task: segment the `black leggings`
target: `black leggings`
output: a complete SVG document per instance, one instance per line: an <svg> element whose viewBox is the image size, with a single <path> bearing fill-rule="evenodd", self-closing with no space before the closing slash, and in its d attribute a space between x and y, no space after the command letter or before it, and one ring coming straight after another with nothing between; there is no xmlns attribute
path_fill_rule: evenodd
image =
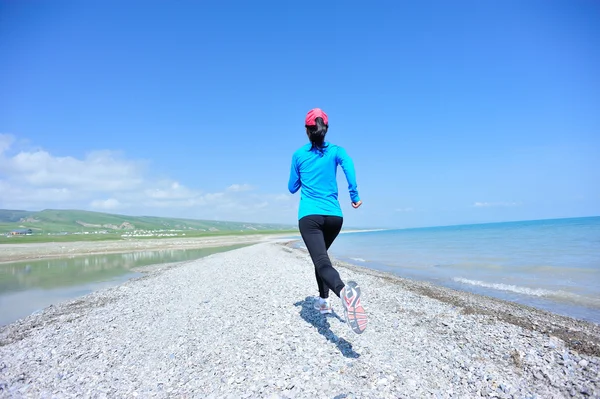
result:
<svg viewBox="0 0 600 399"><path fill-rule="evenodd" d="M299 229L304 242L310 254L312 260L315 266L315 273L321 299L322 298L328 298L330 289L339 297L341 291L345 284L342 281L338 272L333 267L329 257L327 251L339 233L343 223L343 218L338 216L330 216L310 215L304 217L299 220Z"/></svg>

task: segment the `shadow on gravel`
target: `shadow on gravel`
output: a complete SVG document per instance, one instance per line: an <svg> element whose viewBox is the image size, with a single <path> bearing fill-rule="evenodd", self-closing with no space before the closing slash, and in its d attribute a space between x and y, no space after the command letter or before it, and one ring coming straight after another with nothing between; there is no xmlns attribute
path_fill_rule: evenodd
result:
<svg viewBox="0 0 600 399"><path fill-rule="evenodd" d="M344 356L348 358L358 358L360 355L353 350L352 346L349 342L342 338L337 337L330 329L330 325L326 316L321 314L313 307L314 297L306 297L305 300L294 303L294 306L301 306L300 315L305 321L317 328L318 332L322 335L329 341L335 344L342 354ZM339 320L340 322L344 323L346 322L333 311L332 316Z"/></svg>

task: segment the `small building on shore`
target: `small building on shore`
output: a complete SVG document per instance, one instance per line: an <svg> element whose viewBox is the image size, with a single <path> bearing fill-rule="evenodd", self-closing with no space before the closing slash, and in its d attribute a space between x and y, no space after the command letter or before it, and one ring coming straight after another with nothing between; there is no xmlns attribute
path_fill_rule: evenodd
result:
<svg viewBox="0 0 600 399"><path fill-rule="evenodd" d="M15 229L10 232L10 235L30 235L33 233L32 230L33 229Z"/></svg>

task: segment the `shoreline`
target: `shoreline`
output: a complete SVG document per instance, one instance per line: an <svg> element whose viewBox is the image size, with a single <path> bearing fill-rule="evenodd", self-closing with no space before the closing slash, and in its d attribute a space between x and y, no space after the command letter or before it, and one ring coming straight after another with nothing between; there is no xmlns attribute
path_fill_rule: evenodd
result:
<svg viewBox="0 0 600 399"><path fill-rule="evenodd" d="M532 330L553 333L566 341L572 348L591 355L600 356L600 324L500 298L447 287L425 280L406 278L390 272L374 269L358 264L340 260L330 255L332 262L336 268L340 267L357 272L386 279L400 285L407 290L463 308L470 313L492 315L502 320ZM255 245L261 243L279 244L296 251L300 251L308 256L308 251L303 247L298 248L293 245L301 240L294 238L284 238L290 234L258 234L250 236L222 236L187 239L174 238L170 239L117 241L113 242L74 242L58 244L74 244L69 247L62 245L52 248L57 252L38 254L42 250L48 250L48 243L10 244L19 247L26 247L24 257L9 252L9 256L14 258L5 262L5 256L0 255L0 264L30 260L110 254L149 251L217 248L238 245ZM182 266L192 260L164 263L135 267L130 271L145 274L152 273ZM386 230L352 230L345 233L356 233ZM497 313L498 308L508 308ZM547 328L542 326L552 320ZM590 331L594 331L590 342ZM115 248L114 244L121 244Z"/></svg>
<svg viewBox="0 0 600 399"><path fill-rule="evenodd" d="M382 271L343 261L330 256L333 266L384 279L398 285L407 290L463 309L466 314L475 314L486 315L505 322L531 330L549 334L563 339L570 348L594 356L600 356L600 324L581 319L563 315L531 306L494 297L446 287L424 280L411 279L399 276L390 272ZM293 247L294 241L289 241L285 245L293 250L308 254L306 249Z"/></svg>
<svg viewBox="0 0 600 399"><path fill-rule="evenodd" d="M355 229L343 230L338 234L347 234L358 233L377 232L386 231L390 231L393 229L385 229L381 228L383 229L363 229L365 230Z"/></svg>
<svg viewBox="0 0 600 399"><path fill-rule="evenodd" d="M446 287L423 280L415 280L401 277L391 273L368 268L337 260L332 260L336 268L340 267L368 275L376 276L402 286L406 290L431 298L462 309L464 314L474 314L485 315L501 321L533 331L563 339L569 348L593 356L600 356L600 325L593 322L556 313L531 306L494 297Z"/></svg>
<svg viewBox="0 0 600 399"><path fill-rule="evenodd" d="M474 284L473 287L454 283L457 280L438 278L432 278L432 273L428 276L414 271L410 274L410 268L407 273L400 264L373 259L365 260L359 252L351 256L340 252L336 255L329 253L332 262L336 260L338 264L345 264L351 267L358 267L362 270L376 271L409 281L425 283L435 287L444 288L456 292L460 292L500 300L527 308L543 311L552 315L562 316L600 326L600 317L598 311L600 304L598 297L580 295L579 302L573 300L574 295L562 303L558 297L546 296L539 297L516 291L508 291L508 294L500 289L495 290L488 286L497 284L484 285L490 280L476 281L484 284L479 286ZM290 247L308 253L303 241L299 240L290 241ZM546 287L542 288L521 285L511 287L534 290L555 290L560 293L560 288ZM513 295L512 299L509 295L516 293L521 296ZM497 285L505 285L503 282ZM514 282L509 284L519 284Z"/></svg>
<svg viewBox="0 0 600 399"><path fill-rule="evenodd" d="M85 241L30 243L2 244L0 248L0 264L33 260L80 256L163 250L167 249L174 250L196 249L225 246L240 244L250 244L275 240L290 236L293 234L278 234L229 235L206 237L184 238L138 239L107 241Z"/></svg>
<svg viewBox="0 0 600 399"><path fill-rule="evenodd" d="M297 240L284 238L278 242L264 242L195 260L143 267L144 276L49 308L0 329L0 392L20 396L41 396L52 393L67 395L166 397L170 396L247 397L332 397L344 394L355 398L438 397L600 397L599 369L600 328L594 324L497 299L407 279L332 259L345 280L357 280L362 287L370 325L362 336L353 335L340 318L340 305L333 301L335 316L325 318L313 310L309 296L315 293L314 273L307 251L289 247Z"/></svg>
<svg viewBox="0 0 600 399"><path fill-rule="evenodd" d="M250 244L262 242L274 241L288 237L301 235L297 233L288 233L275 233L244 235L221 235L200 237L176 238L138 239L134 238L125 240L91 241L46 242L32 243L6 243L0 245L0 264L54 258L123 253L145 251L198 249L243 244ZM387 229L372 229L370 230L349 230L340 232L340 234L350 234L383 231Z"/></svg>

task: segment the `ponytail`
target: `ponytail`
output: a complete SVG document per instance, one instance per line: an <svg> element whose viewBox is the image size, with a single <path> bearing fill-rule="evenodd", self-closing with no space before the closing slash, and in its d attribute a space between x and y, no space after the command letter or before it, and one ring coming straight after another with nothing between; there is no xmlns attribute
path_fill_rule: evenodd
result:
<svg viewBox="0 0 600 399"><path fill-rule="evenodd" d="M328 129L328 125L324 123L323 118L317 117L315 120L315 126L306 126L308 131L309 139L312 145L311 150L316 149L322 154L325 147L324 144L324 140Z"/></svg>

